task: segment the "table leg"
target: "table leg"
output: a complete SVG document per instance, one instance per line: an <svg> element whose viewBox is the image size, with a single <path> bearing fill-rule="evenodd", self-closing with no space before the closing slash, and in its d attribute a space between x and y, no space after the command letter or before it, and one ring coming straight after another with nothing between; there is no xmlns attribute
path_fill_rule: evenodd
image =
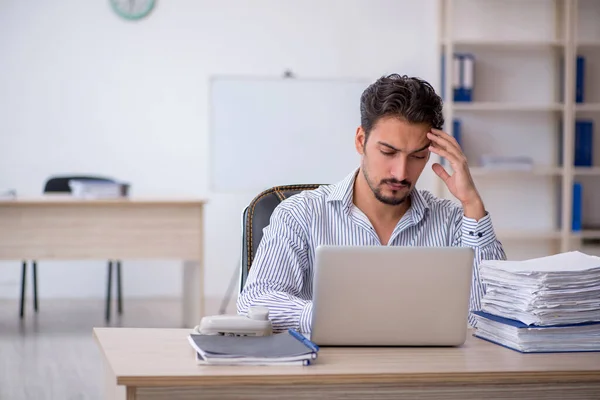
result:
<svg viewBox="0 0 600 400"><path fill-rule="evenodd" d="M182 302L183 322L183 328L192 328L200 323L200 321L204 314L204 305L203 274L201 261L184 261L183 282L183 298Z"/></svg>

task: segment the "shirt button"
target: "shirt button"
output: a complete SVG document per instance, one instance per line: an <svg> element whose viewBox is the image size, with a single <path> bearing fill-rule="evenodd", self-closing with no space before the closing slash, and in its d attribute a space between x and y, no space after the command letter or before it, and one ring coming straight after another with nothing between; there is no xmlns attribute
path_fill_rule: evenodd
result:
<svg viewBox="0 0 600 400"><path fill-rule="evenodd" d="M478 238L479 236L481 238L483 235L483 233L479 232L478 234Z"/></svg>
<svg viewBox="0 0 600 400"><path fill-rule="evenodd" d="M474 235L474 232L473 231L469 231L469 235L472 235L470 236Z"/></svg>

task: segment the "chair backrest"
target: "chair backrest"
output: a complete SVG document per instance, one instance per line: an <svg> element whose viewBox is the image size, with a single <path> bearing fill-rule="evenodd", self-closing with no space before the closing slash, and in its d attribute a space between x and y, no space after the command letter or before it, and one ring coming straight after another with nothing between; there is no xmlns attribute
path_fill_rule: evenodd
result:
<svg viewBox="0 0 600 400"><path fill-rule="evenodd" d="M322 184L299 184L295 185L289 185L277 186L264 191L255 197L245 209L243 213L242 246L240 284L240 291L243 289L257 249L263 235L263 230L269 223L271 215L277 206L285 199L306 190L313 190L318 188Z"/></svg>
<svg viewBox="0 0 600 400"><path fill-rule="evenodd" d="M100 182L104 182L113 183L116 181L113 179L96 176L56 176L49 178L45 184L44 193L71 193L71 189L69 185L69 180L86 180Z"/></svg>

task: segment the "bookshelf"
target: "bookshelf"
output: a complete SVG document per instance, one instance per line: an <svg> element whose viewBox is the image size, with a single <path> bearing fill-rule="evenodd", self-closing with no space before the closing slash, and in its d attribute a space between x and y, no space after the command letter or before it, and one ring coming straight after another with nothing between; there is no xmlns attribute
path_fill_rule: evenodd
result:
<svg viewBox="0 0 600 400"><path fill-rule="evenodd" d="M455 136L455 120L460 121L460 140L477 186L492 216L497 233L511 259L534 257L594 246L592 253L600 253L600 23L600 0L533 0L511 1L485 0L439 0L439 48L441 71L441 87L444 100L445 130ZM470 100L455 99L453 83L457 80L455 54L470 54L474 61L473 85ZM575 166L576 145L580 132L579 120L593 121L592 166ZM526 157L532 161L532 167L526 170L485 166L483 160L484 155L499 157ZM580 183L582 188L581 215L581 229L573 229L573 183ZM583 102L576 99L579 71L577 57L584 56ZM439 197L452 198L441 180L436 190Z"/></svg>

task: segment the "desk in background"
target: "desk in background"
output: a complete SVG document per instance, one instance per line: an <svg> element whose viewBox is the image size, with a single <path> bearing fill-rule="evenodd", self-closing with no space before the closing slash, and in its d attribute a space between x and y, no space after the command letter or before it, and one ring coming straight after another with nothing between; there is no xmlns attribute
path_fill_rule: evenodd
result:
<svg viewBox="0 0 600 400"><path fill-rule="evenodd" d="M469 335L464 346L457 348L347 348L322 347L316 364L307 367L285 366L197 366L193 351L187 339L190 331L182 329L135 329L95 328L94 336L101 350L105 366L106 399L146 400L151 399L286 399L290 398L343 399L512 399L598 399L600 395L600 353L534 354L522 354L487 342Z"/></svg>
<svg viewBox="0 0 600 400"><path fill-rule="evenodd" d="M204 202L199 200L155 200L131 199L85 200L62 196L49 196L30 200L0 200L0 260L105 260L112 259L159 260L174 259L184 261L183 294L182 309L185 328L197 325L203 315L203 210Z"/></svg>

